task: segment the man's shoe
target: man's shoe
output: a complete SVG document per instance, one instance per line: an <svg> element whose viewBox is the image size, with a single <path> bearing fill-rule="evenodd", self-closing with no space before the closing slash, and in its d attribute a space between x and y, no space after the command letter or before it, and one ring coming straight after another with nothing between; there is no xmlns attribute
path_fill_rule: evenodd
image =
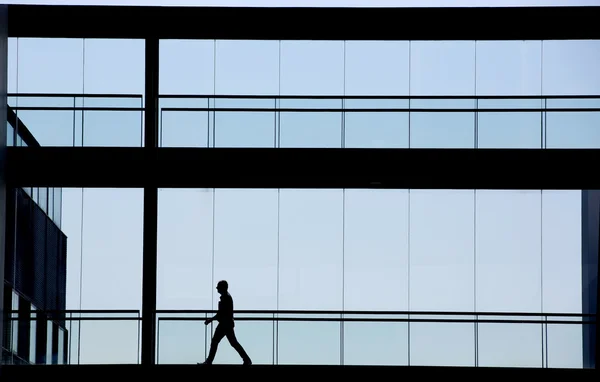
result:
<svg viewBox="0 0 600 382"><path fill-rule="evenodd" d="M199 361L198 365L212 365L212 362L206 361L205 361L201 363Z"/></svg>
<svg viewBox="0 0 600 382"><path fill-rule="evenodd" d="M243 366L248 366L252 365L252 361L249 359L248 359L244 361Z"/></svg>

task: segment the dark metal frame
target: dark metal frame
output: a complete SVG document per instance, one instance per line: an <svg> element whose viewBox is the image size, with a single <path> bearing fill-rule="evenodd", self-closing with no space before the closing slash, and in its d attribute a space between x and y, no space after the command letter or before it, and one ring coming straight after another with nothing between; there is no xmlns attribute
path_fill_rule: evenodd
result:
<svg viewBox="0 0 600 382"><path fill-rule="evenodd" d="M158 193L157 182L150 177L144 185L143 242L143 271L142 300L142 364L155 364L156 355L156 319L155 315L156 307L157 250L158 200ZM155 38L146 39L145 59L146 65L145 90L145 119L144 136L145 140L144 155L144 163L155 164L158 144L158 105L159 83L159 40Z"/></svg>
<svg viewBox="0 0 600 382"><path fill-rule="evenodd" d="M41 147L39 143L24 123L20 120L12 107L8 106L7 109L7 120L15 130L15 138L18 130L18 137L19 135L28 147Z"/></svg>
<svg viewBox="0 0 600 382"><path fill-rule="evenodd" d="M6 163L6 152L7 130L5 121L0 121L0 228L0 274L2 277L0 279L0 336L3 335L3 328L5 324L4 303L4 278L5 256L5 237L6 233L4 228L6 224L7 213L6 204L6 181L4 175L4 170ZM7 99L8 59L7 55L8 49L7 31L8 19L8 10L6 5L0 4L0 115L7 115ZM0 363L0 378L2 378L3 371Z"/></svg>
<svg viewBox="0 0 600 382"><path fill-rule="evenodd" d="M9 37L152 38L171 39L244 39L285 40L289 39L310 40L531 40L552 39L579 39L600 38L600 32L597 26L599 7L505 7L383 8L328 8L211 7L70 6L9 5Z"/></svg>
<svg viewBox="0 0 600 382"><path fill-rule="evenodd" d="M145 148L8 148L6 179L12 185L76 187L144 187L143 294L142 364L154 364L155 358L157 187L348 188L416 188L575 189L600 188L600 181L592 176L596 171L600 150L459 150L285 149L177 149L157 148L158 126L158 39L216 39L395 40L506 40L587 39L600 38L599 7L430 8L263 8L63 6L9 5L8 37L52 37L146 39L145 80ZM285 174L271 170L274 162L289 169ZM189 177L193 168L195 174L202 170L202 176ZM476 172L479 167L487 168L485 172ZM83 164L89 171L78 171ZM557 172L556 168L566 168L565 172Z"/></svg>

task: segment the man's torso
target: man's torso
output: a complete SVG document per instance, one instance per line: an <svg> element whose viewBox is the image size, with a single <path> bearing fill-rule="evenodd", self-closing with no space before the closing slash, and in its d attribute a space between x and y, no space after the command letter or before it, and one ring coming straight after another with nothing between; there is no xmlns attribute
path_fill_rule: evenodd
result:
<svg viewBox="0 0 600 382"><path fill-rule="evenodd" d="M229 325L234 326L233 313L233 300L230 294L221 295L218 307L218 320L220 324Z"/></svg>

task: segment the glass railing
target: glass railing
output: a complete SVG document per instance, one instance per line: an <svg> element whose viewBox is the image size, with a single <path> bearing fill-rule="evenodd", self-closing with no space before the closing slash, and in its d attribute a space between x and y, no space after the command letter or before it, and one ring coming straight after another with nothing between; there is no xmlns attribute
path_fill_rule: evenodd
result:
<svg viewBox="0 0 600 382"><path fill-rule="evenodd" d="M470 97L434 96L428 97L292 96L164 95L159 98L159 147L166 147L363 148L600 148L600 96L528 96ZM42 146L94 146L139 147L143 146L143 97L139 95L102 95L9 94L9 104Z"/></svg>
<svg viewBox="0 0 600 382"><path fill-rule="evenodd" d="M5 343L16 344L10 350L3 345L3 364L140 364L141 326L141 318L139 310L67 310L55 312L32 311L28 313L12 311L9 325L4 334Z"/></svg>
<svg viewBox="0 0 600 382"><path fill-rule="evenodd" d="M600 96L568 97L452 97L448 96L424 97L398 97L272 96L189 96L171 95L160 97L160 127L159 142L161 147L252 147L277 148L600 148Z"/></svg>
<svg viewBox="0 0 600 382"><path fill-rule="evenodd" d="M582 344L583 326L596 324L594 317L574 314L432 312L396 312L248 311L237 311L236 316L236 337L256 364L361 365L398 365L496 367L582 368L583 350ZM210 311L161 311L158 316L157 335L157 362L161 364L193 364L204 361L209 351L215 324L204 325L204 320L215 313ZM223 339L218 349L215 364L241 364L241 358L229 344L227 339Z"/></svg>
<svg viewBox="0 0 600 382"><path fill-rule="evenodd" d="M10 93L8 97L8 104L19 120L18 126L13 129L17 131L24 128L29 131L40 146L71 147L141 147L143 143L143 95L77 94L18 94ZM7 145L20 146L18 142L12 141ZM16 136L13 131L12 137Z"/></svg>
<svg viewBox="0 0 600 382"><path fill-rule="evenodd" d="M272 365L344 365L509 367L552 368L583 368L583 346L584 326L596 324L595 315L559 313L430 312L342 311L236 311L235 335L255 364ZM137 310L75 310L51 313L38 311L31 314L9 312L11 322L4 334L3 363L18 364L139 364L141 352L141 315ZM205 361L217 323L205 324L206 318L214 316L215 310L163 310L157 312L156 359L157 364L195 364ZM224 337L218 349L214 364L241 364L241 359Z"/></svg>

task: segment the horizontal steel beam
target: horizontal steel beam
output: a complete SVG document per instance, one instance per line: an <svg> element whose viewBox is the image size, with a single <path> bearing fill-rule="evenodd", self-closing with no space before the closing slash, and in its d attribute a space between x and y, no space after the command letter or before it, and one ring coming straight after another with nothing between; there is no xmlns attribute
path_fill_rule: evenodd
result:
<svg viewBox="0 0 600 382"><path fill-rule="evenodd" d="M338 40L536 40L559 39L591 39L600 38L598 23L600 7L477 7L365 8L287 7L279 8L257 7L170 7L39 5L9 5L9 37L99 38L146 38L185 39Z"/></svg>
<svg viewBox="0 0 600 382"><path fill-rule="evenodd" d="M422 379L436 379L442 374L449 379L483 380L488 379L515 380L537 380L541 378L569 380L593 380L598 372L594 369L584 369L549 367L492 367L458 366L412 366L378 365L374 366L317 364L313 365L279 364L255 364L248 368L240 365L220 364L211 365L209 370L203 365L163 364L150 366L133 364L122 364L80 365L73 364L69 365L3 365L3 382L30 380L61 380L70 381L94 378L102 380L114 379L116 375L124 375L146 380L172 380L175 376L183 380L189 380L203 376L219 375L223 378L234 379L242 379L247 378L267 380L302 379L313 379L318 375L326 376L330 373L343 380L355 379L368 380L389 378L391 374L404 375L415 373ZM407 342L398 341L398 347L407 346ZM262 354L270 355L268 351Z"/></svg>
<svg viewBox="0 0 600 382"><path fill-rule="evenodd" d="M600 189L600 179L597 175L597 168L600 161L600 149L325 149L177 148L106 148L9 147L7 151L6 179L11 186L68 187L105 187L134 188L152 186L167 188L356 188L421 189Z"/></svg>

